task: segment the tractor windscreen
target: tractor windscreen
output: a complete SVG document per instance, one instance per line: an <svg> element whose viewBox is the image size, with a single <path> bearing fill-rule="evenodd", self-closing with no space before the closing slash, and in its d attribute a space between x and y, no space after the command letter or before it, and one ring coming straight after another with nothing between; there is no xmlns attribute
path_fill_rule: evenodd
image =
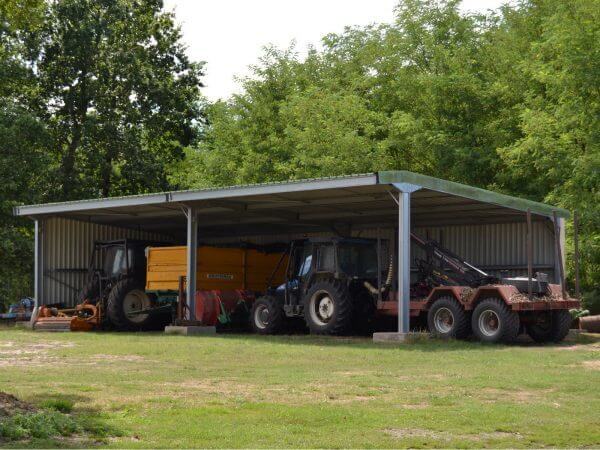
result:
<svg viewBox="0 0 600 450"><path fill-rule="evenodd" d="M345 273L350 276L361 278L373 278L377 277L377 254L376 245L369 243L340 243L338 246L338 258L340 269Z"/></svg>
<svg viewBox="0 0 600 450"><path fill-rule="evenodd" d="M132 248L128 248L128 258L126 258L124 246L111 246L106 249L104 264L104 271L107 277L117 277L118 275L126 272L128 259L130 267L133 263L134 254Z"/></svg>

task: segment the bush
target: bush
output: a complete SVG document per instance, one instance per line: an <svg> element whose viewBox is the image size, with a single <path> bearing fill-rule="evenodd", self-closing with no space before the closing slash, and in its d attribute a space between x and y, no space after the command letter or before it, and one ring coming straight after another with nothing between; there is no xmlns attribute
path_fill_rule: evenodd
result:
<svg viewBox="0 0 600 450"><path fill-rule="evenodd" d="M45 408L55 410L64 413L70 413L73 408L73 402L67 399L59 398L55 399L50 399L45 401L41 403L41 406Z"/></svg>
<svg viewBox="0 0 600 450"><path fill-rule="evenodd" d="M12 416L7 417L0 422L0 438L7 440L17 440L29 438L46 438L59 435L62 436L67 436L80 431L76 422L71 417L56 411L49 410L45 411L32 413L18 413Z"/></svg>
<svg viewBox="0 0 600 450"><path fill-rule="evenodd" d="M582 308L589 310L591 315L595 315L600 314L600 289L595 289L595 290L584 292L582 296Z"/></svg>

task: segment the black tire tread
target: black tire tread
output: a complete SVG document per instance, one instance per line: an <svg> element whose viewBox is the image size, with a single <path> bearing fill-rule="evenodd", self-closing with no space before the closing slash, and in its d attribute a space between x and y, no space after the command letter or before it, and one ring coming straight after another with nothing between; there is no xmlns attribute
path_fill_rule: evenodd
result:
<svg viewBox="0 0 600 450"><path fill-rule="evenodd" d="M498 298L486 298L479 303L475 308L472 315L472 328L475 335L482 341L486 341L486 339L479 333L477 319L481 310L492 307L498 312L500 320L504 325L501 334L495 342L511 343L517 338L520 328L520 320L518 314L510 309L504 301Z"/></svg>
<svg viewBox="0 0 600 450"><path fill-rule="evenodd" d="M144 290L143 286L139 281L132 278L126 278L116 283L111 290L108 296L106 311L107 309L107 315L111 323L117 331L129 331L145 329L150 326L153 318L150 314L144 323L135 324L129 321L123 313L122 305L122 301L126 294L132 290L137 289Z"/></svg>
<svg viewBox="0 0 600 450"><path fill-rule="evenodd" d="M340 280L333 278L320 278L311 284L304 298L304 317L311 334L342 335L349 333L351 331L353 320L353 303L347 288ZM312 323L308 311L310 300L313 292L322 289L329 290L333 297L337 299L335 307L337 312L335 322L331 323L326 327L321 327Z"/></svg>
<svg viewBox="0 0 600 450"><path fill-rule="evenodd" d="M266 295L258 298L252 306L250 314L250 326L255 333L266 335L271 334L278 334L284 331L285 327L286 317L282 305L280 305L276 298L270 295ZM261 303L266 303L269 309L271 316L270 322L266 328L262 329L256 327L254 317L256 307Z"/></svg>
<svg viewBox="0 0 600 450"><path fill-rule="evenodd" d="M556 343L560 342L566 337L569 332L571 325L573 321L571 314L568 310L554 310L552 316L552 332L551 340Z"/></svg>
<svg viewBox="0 0 600 450"><path fill-rule="evenodd" d="M427 316L428 327L431 334L435 336L458 339L464 339L470 334L470 323L467 314L462 306L455 298L448 296L441 296L432 303ZM442 306L449 308L452 312L454 316L455 324L454 330L447 336L442 336L435 332L435 328L433 325L433 318L435 310Z"/></svg>

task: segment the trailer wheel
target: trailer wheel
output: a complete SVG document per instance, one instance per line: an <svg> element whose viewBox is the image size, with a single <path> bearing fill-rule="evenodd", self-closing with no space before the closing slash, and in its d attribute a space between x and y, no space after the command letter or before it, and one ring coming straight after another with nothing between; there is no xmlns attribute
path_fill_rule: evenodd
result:
<svg viewBox="0 0 600 450"><path fill-rule="evenodd" d="M282 331L285 323L285 314L282 307L274 297L270 296L264 296L257 299L252 306L250 317L250 323L253 331L259 334L275 334Z"/></svg>
<svg viewBox="0 0 600 450"><path fill-rule="evenodd" d="M535 321L527 326L526 330L528 335L536 342L540 343L551 342L555 342L556 343L562 341L568 333L572 322L572 318L568 310L555 310L543 313L536 314Z"/></svg>
<svg viewBox="0 0 600 450"><path fill-rule="evenodd" d="M112 325L119 331L136 330L141 330L149 328L152 324L152 317L150 313L140 314L136 314L136 312L152 307L152 303L141 284L136 279L124 279L117 283L112 289L108 297L107 306L107 315Z"/></svg>
<svg viewBox="0 0 600 450"><path fill-rule="evenodd" d="M488 298L479 303L473 312L471 321L473 332L481 342L496 343L500 342L509 343L515 340L518 335L520 327L520 320L517 313L509 309L505 302L497 298Z"/></svg>
<svg viewBox="0 0 600 450"><path fill-rule="evenodd" d="M353 317L353 307L352 300L346 287L339 280L333 279L323 279L315 282L309 289L304 299L303 303L305 320L312 334L321 334L338 335L347 333L351 329Z"/></svg>
<svg viewBox="0 0 600 450"><path fill-rule="evenodd" d="M427 318L429 331L434 336L445 339L453 338L454 339L462 339L467 337L469 333L469 321L466 313L457 300L449 296L441 297L434 301L428 312Z"/></svg>

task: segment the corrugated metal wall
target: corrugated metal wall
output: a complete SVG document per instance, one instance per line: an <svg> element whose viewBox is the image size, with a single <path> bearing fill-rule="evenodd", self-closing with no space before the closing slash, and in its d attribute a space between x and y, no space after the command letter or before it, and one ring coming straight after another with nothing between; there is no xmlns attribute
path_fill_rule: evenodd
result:
<svg viewBox="0 0 600 450"><path fill-rule="evenodd" d="M60 218L51 218L44 221L42 258L43 262L42 302L46 304L55 303L63 303L67 305L74 305L77 294L85 282L94 240L109 240L126 238L137 239L162 240L159 234L102 225Z"/></svg>
<svg viewBox="0 0 600 450"><path fill-rule="evenodd" d="M460 225L433 227L418 227L411 230L418 235L433 239L471 263L496 276L522 276L527 274L526 243L526 223L485 224L479 225ZM544 222L533 222L533 262L534 272L539 271L549 274L550 280L554 280L554 242L553 233ZM233 240L224 238L208 241L215 244L228 242L251 242L259 245L287 241L304 237L322 237L331 235L331 233L311 233L302 235L294 234L284 234L273 236L238 236ZM352 231L354 237L377 238L377 229L370 228ZM394 229L379 229L381 239L394 243ZM411 249L411 261L425 256L423 251L413 243ZM383 265L387 260L387 255L382 255ZM508 271L500 273L504 268Z"/></svg>
<svg viewBox="0 0 600 450"><path fill-rule="evenodd" d="M162 235L58 218L52 218L44 221L43 258L44 271L42 300L46 303L59 303L73 304L77 293L83 286L94 240L101 239L107 240L125 238L160 240L166 240ZM491 274L509 276L526 275L525 223L506 223L504 224L462 225L420 228L412 229L416 234L439 241L442 245ZM553 233L544 222L533 222L534 250L534 271L546 272L554 281L554 248ZM283 242L307 236L295 234L282 234L266 236L239 236L229 239L223 238L204 241L200 235L200 242L210 244L249 242L257 244L267 244L275 242ZM353 230L353 236L375 238L378 234L376 229ZM381 228L379 232L382 239L394 243L394 230ZM421 250L413 244L411 251L411 261L424 256ZM328 236L332 233L314 233L309 236ZM386 264L387 256L382 254L382 265ZM509 269L507 273L500 274L500 269Z"/></svg>

